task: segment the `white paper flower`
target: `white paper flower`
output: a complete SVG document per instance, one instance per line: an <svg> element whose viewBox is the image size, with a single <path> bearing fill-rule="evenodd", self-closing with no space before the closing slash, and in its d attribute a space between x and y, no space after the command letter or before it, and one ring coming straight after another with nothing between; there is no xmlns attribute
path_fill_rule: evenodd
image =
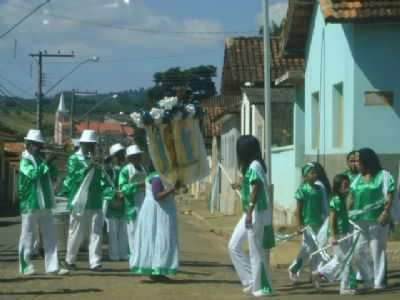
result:
<svg viewBox="0 0 400 300"><path fill-rule="evenodd" d="M130 116L133 120L137 127L142 128L144 128L144 125L142 119L141 114L137 112L135 112L130 115Z"/></svg>
<svg viewBox="0 0 400 300"><path fill-rule="evenodd" d="M196 112L195 106L192 104L188 104L186 107L186 109L188 113L189 117L194 117Z"/></svg>
<svg viewBox="0 0 400 300"><path fill-rule="evenodd" d="M166 110L170 110L175 106L176 106L178 102L178 98L176 97L166 97L159 101L159 106Z"/></svg>
<svg viewBox="0 0 400 300"><path fill-rule="evenodd" d="M150 114L156 124L161 124L163 115L163 110L161 109L156 108L152 108L152 111L151 109Z"/></svg>

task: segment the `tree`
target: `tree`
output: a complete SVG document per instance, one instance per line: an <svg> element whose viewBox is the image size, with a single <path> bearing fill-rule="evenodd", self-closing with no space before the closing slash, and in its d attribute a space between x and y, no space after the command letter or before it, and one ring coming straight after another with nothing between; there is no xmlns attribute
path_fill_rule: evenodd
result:
<svg viewBox="0 0 400 300"><path fill-rule="evenodd" d="M183 70L178 67L169 69L165 71L155 73L153 77L155 85L148 90L148 96L150 99L150 106L154 104L157 101L167 96L178 96L182 101L186 102L192 99L198 100L200 101L216 94L216 88L213 79L216 75L217 67L210 65L203 65Z"/></svg>
<svg viewBox="0 0 400 300"><path fill-rule="evenodd" d="M274 21L272 21L270 28L270 35L273 36L280 36L284 28L286 21L285 17L279 24ZM263 35L263 25L261 25L259 30L259 34L262 35Z"/></svg>

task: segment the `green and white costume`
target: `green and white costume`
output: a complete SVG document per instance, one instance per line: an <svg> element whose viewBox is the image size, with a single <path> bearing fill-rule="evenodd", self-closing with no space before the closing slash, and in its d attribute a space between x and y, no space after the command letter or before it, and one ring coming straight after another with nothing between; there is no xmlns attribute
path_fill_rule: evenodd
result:
<svg viewBox="0 0 400 300"><path fill-rule="evenodd" d="M139 213L145 197L145 189L138 186L139 183L144 181L146 177L145 169L141 165L140 168L136 167L131 163L129 163L123 167L119 175L119 190L123 193L124 197L124 217L127 222L127 230L129 250L129 267L132 268L133 266L133 252L135 247L134 244L134 239L137 221L137 217Z"/></svg>
<svg viewBox="0 0 400 300"><path fill-rule="evenodd" d="M122 168L119 166L113 166L109 175L109 180L111 180L113 184L112 185L106 181L106 185L108 190L111 195L105 199L108 204L105 214L107 226L109 258L113 261L124 260L128 260L128 252L127 225L127 221L124 214L124 202L116 201L114 196L118 189L119 174Z"/></svg>
<svg viewBox="0 0 400 300"><path fill-rule="evenodd" d="M90 163L90 159L84 155L81 149L68 158L67 169L67 175L64 181L64 187L67 187L68 199L68 207L71 211L69 229L66 259L67 264L75 264L80 246L87 232L89 232L89 260L90 268L95 268L101 265L102 257L102 252L101 248L102 242L102 231L104 220L102 209L104 186L101 167L89 167Z"/></svg>
<svg viewBox="0 0 400 300"><path fill-rule="evenodd" d="M302 267L309 262L313 271L315 271L321 260L321 256L317 255L310 259L310 254L319 249L316 239L321 228L326 219L326 214L324 208L324 191L321 186L316 184L312 185L305 181L298 189L295 195L295 199L302 204L301 217L303 225L305 229L303 235L303 241L298 255L289 268L290 272L298 275Z"/></svg>
<svg viewBox="0 0 400 300"><path fill-rule="evenodd" d="M388 225L383 226L378 223L378 219L384 208L384 203L387 199L387 194L395 191L395 181L389 172L382 170L375 175L369 182L365 182L361 174L355 178L350 188L353 200L353 210L362 210L371 204L382 203L377 209L371 210L355 217L354 220L361 229L361 233L356 250L356 257L359 261L360 272L362 277L365 282L369 282L373 280L375 289L383 289L386 285L386 267L387 263L386 250L388 234ZM368 263L369 249L371 254L373 264L371 269L371 265Z"/></svg>
<svg viewBox="0 0 400 300"><path fill-rule="evenodd" d="M242 204L244 213L239 222L236 226L229 242L229 251L234 266L243 286L250 287L252 292L269 296L272 292L271 277L269 271L269 249L275 245L274 234L272 226L272 203L270 203L267 191L268 185L266 174L261 164L257 161L253 161L247 170L243 179L241 193ZM245 220L249 206L252 187L256 183L260 184L256 196L257 198L256 205L253 211L251 228L246 228ZM243 251L242 244L247 240L249 244L249 255Z"/></svg>
<svg viewBox="0 0 400 300"><path fill-rule="evenodd" d="M51 178L51 173L53 169L38 157L32 156L28 151L24 151L22 155L18 184L18 191L20 202L20 211L22 220L21 225L21 233L19 245L19 254L20 272L23 274L29 274L34 272L34 267L31 261L31 251L36 235L35 231L39 225L43 238L43 244L45 255L45 268L46 272L54 272L59 269L59 265L57 253L57 236L55 228L53 216L51 210L54 205L54 199L53 188Z"/></svg>
<svg viewBox="0 0 400 300"><path fill-rule="evenodd" d="M172 275L176 274L179 264L178 253L178 234L177 217L175 201L173 195L170 195L160 201L157 201L153 192L152 184L153 180L158 180L161 187L161 181L158 173L152 173L146 179L146 196L139 214L134 240L134 247L131 271L135 274L146 275Z"/></svg>

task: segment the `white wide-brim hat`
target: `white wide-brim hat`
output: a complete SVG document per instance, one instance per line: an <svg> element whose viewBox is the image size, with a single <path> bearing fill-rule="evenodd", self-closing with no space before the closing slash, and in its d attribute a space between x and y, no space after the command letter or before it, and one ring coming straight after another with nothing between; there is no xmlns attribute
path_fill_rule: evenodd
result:
<svg viewBox="0 0 400 300"><path fill-rule="evenodd" d="M40 143L45 143L44 139L40 130L34 129L30 129L27 134L28 135L24 138L26 142L27 141L30 141Z"/></svg>
<svg viewBox="0 0 400 300"><path fill-rule="evenodd" d="M119 152L120 151L125 150L125 147L119 143L112 145L109 150L110 157L111 156L112 156Z"/></svg>
<svg viewBox="0 0 400 300"><path fill-rule="evenodd" d="M126 157L132 156L134 155L138 155L143 153L137 145L133 145L129 146L126 150Z"/></svg>
<svg viewBox="0 0 400 300"><path fill-rule="evenodd" d="M87 129L83 131L81 136L79 140L80 143L97 143L97 135L95 131Z"/></svg>

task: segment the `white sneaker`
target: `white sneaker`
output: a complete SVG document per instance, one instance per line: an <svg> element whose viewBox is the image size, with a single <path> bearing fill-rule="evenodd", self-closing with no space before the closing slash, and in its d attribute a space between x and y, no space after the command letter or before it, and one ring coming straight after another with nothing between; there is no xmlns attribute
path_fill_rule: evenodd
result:
<svg viewBox="0 0 400 300"><path fill-rule="evenodd" d="M249 285L247 286L242 289L243 293L247 294L251 294L252 292L252 285Z"/></svg>
<svg viewBox="0 0 400 300"><path fill-rule="evenodd" d="M290 280L293 282L298 282L299 280L299 272L295 273L290 270L290 267L288 270Z"/></svg>
<svg viewBox="0 0 400 300"><path fill-rule="evenodd" d="M57 274L58 275L62 275L60 276L65 275L66 275L70 273L70 272L69 270L64 268L60 268Z"/></svg>
<svg viewBox="0 0 400 300"><path fill-rule="evenodd" d="M36 274L35 270L32 268L30 268L22 274L25 276L31 276Z"/></svg>
<svg viewBox="0 0 400 300"><path fill-rule="evenodd" d="M259 291L256 291L252 293L254 295L252 296L259 297L266 297L274 295L271 293L266 292L262 290L257 290Z"/></svg>
<svg viewBox="0 0 400 300"><path fill-rule="evenodd" d="M318 271L314 271L313 273L312 271L312 282L314 286L318 291L321 290L321 276L319 272Z"/></svg>
<svg viewBox="0 0 400 300"><path fill-rule="evenodd" d="M340 295L356 295L357 293L358 292L354 289L342 289L344 290L340 290Z"/></svg>

